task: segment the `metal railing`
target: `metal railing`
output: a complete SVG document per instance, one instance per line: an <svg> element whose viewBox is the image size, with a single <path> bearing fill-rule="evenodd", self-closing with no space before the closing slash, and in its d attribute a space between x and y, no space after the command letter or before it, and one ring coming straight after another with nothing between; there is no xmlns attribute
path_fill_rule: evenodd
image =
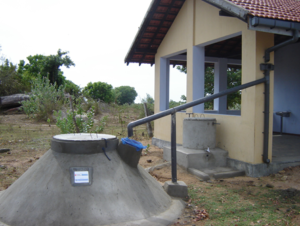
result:
<svg viewBox="0 0 300 226"><path fill-rule="evenodd" d="M176 112L195 106L212 100L232 93L263 83L264 83L268 82L265 76L264 78L244 84L235 87L227 90L222 91L216 94L215 94L199 99L193 101L161 112L129 123L127 127L128 133L128 137L134 136L133 135L133 127L135 127L160 118L164 117L168 115L171 115L171 162L172 178L172 182L175 183L177 182L177 171L176 167L177 163L176 156Z"/></svg>

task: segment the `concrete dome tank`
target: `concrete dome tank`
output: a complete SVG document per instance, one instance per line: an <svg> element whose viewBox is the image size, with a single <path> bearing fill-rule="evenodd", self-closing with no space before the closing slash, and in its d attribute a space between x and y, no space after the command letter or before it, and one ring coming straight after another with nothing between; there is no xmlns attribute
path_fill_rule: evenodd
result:
<svg viewBox="0 0 300 226"><path fill-rule="evenodd" d="M6 190L0 193L0 225L23 226L44 225L84 226L107 225L168 225L179 216L183 207L181 202L170 198L159 183L146 172L138 163L140 152L134 147L120 143L115 136L103 134L64 134L54 136L51 142L51 149L46 152L43 157L33 165L16 181Z"/></svg>

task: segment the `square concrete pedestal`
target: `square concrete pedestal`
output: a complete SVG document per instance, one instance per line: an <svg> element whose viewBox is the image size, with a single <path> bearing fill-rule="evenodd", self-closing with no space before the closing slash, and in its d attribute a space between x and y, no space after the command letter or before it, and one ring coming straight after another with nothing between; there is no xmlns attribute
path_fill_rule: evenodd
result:
<svg viewBox="0 0 300 226"><path fill-rule="evenodd" d="M186 198L188 196L188 192L187 185L182 181L178 181L174 183L171 181L166 181L164 185L164 190L171 196L175 197Z"/></svg>

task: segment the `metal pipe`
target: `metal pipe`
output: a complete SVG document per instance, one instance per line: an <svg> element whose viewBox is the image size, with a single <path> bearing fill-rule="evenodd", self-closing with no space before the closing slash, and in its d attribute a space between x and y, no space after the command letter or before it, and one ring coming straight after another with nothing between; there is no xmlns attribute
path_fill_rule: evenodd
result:
<svg viewBox="0 0 300 226"><path fill-rule="evenodd" d="M171 116L171 164L172 178L172 182L175 183L177 182L177 165L176 148L176 113L173 113Z"/></svg>
<svg viewBox="0 0 300 226"><path fill-rule="evenodd" d="M268 157L269 141L269 111L270 103L269 105L270 99L270 70L274 70L274 66L269 64L261 64L261 70L264 70L265 80L265 100L264 121L264 131L263 152L263 162L268 163L266 164L270 163L270 161ZM265 63L269 62L270 58L270 53L282 47L295 42L299 39L299 31L294 29L293 34L293 38L274 46L269 48L265 50L265 55L264 57Z"/></svg>
<svg viewBox="0 0 300 226"><path fill-rule="evenodd" d="M223 96L233 93L252 86L266 82L266 78L261 78L261 79L237 86L227 90L222 91L216 94L215 94L184 104L171 109L166 110L150 116L134 121L129 123L127 127L128 133L128 137L134 136L133 135L133 128L135 127L146 123L166 116L177 112L203 103Z"/></svg>
<svg viewBox="0 0 300 226"><path fill-rule="evenodd" d="M264 58L265 62L266 63L270 61L270 54L271 52L276 50L289 44L296 43L299 38L299 32L298 30L294 30L293 33L293 37L290 39L283 42L279 44L269 48L265 50L265 54Z"/></svg>
<svg viewBox="0 0 300 226"><path fill-rule="evenodd" d="M270 70L265 70L265 73L264 71L266 81L265 84L265 92L264 117L264 132L263 151L263 161L266 163L270 163L270 161L268 157L268 149L269 143L268 145L269 139L269 102L270 97L269 96L270 92L270 88L269 75Z"/></svg>
<svg viewBox="0 0 300 226"><path fill-rule="evenodd" d="M280 134L282 135L283 129L283 115L281 115L281 127L280 132L281 130Z"/></svg>

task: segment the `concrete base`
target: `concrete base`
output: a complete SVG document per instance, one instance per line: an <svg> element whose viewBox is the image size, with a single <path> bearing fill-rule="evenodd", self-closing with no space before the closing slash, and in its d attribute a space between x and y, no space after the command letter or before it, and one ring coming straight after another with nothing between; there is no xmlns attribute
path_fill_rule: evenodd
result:
<svg viewBox="0 0 300 226"><path fill-rule="evenodd" d="M205 181L215 179L219 179L230 178L239 176L243 176L245 175L245 171L241 171L228 167L217 167L213 169L207 169L199 170L191 168L188 168L188 172L200 178Z"/></svg>
<svg viewBox="0 0 300 226"><path fill-rule="evenodd" d="M227 163L228 161L228 166L233 167L239 170L243 170L247 176L253 177L257 177L268 176L268 175L276 173L283 169L287 167L300 165L300 161L297 159L293 160L295 161L283 162L272 162L269 164L261 163L263 164L252 164L233 159L229 158L228 157Z"/></svg>
<svg viewBox="0 0 300 226"><path fill-rule="evenodd" d="M192 168L188 168L188 172L200 178L205 181L210 180L210 176L207 174L199 170Z"/></svg>
<svg viewBox="0 0 300 226"><path fill-rule="evenodd" d="M283 169L287 167L291 167L300 165L300 158L298 154L299 150L298 146L292 147L297 151L291 151L292 155L290 156L286 154L287 150L282 156L274 156L273 162L269 164L261 163L263 164L253 164L241 161L227 157L227 166L238 170L239 171L245 171L246 176L255 177L268 176L268 175L276 173ZM170 149L170 142L158 139L159 138L152 138L152 144L160 148L163 148L167 150ZM179 153L176 159L181 161L181 158L184 162L186 161ZM164 154L164 158L170 159L170 154ZM187 169L189 168L198 169L190 165ZM177 145L177 150L181 148L181 145ZM204 172L199 173L195 174L197 176ZM285 150L287 149L282 147L281 150ZM275 150L275 154L279 154L276 152L279 152ZM189 169L190 172L192 173L193 170ZM276 143L272 146L279 144ZM198 170L203 171L199 169Z"/></svg>
<svg viewBox="0 0 300 226"><path fill-rule="evenodd" d="M182 181L178 181L175 183L174 183L171 181L166 181L164 185L164 190L171 196L175 197L184 198L188 197L188 192L187 185Z"/></svg>
<svg viewBox="0 0 300 226"><path fill-rule="evenodd" d="M198 150L185 148L181 146L177 147L177 163L187 169L190 168L199 169L197 170L206 169L212 169L216 167L225 167L227 164L227 160L228 152L224 150L218 148L212 149L208 152L204 150ZM171 161L171 148L169 147L164 147L163 158L168 161Z"/></svg>

